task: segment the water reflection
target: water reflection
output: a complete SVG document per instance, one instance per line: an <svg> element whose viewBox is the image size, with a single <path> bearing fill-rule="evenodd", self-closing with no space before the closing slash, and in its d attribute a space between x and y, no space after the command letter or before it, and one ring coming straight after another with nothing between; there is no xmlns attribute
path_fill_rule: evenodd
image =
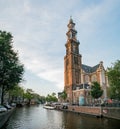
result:
<svg viewBox="0 0 120 129"><path fill-rule="evenodd" d="M8 122L3 129L116 129L120 128L120 124L119 123L120 121L111 119L104 119L96 118L88 116L80 115L68 112L64 112L52 110L49 110L45 109L41 106L30 106L32 107L27 107L16 109L16 110Z"/></svg>

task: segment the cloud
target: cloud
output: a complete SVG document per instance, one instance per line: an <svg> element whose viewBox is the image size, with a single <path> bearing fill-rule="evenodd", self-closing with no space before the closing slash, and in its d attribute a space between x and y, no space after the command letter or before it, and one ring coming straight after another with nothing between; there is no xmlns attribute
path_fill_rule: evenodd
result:
<svg viewBox="0 0 120 129"><path fill-rule="evenodd" d="M62 90L64 86L63 82L64 82L63 74L64 76L64 69L63 67L65 51L66 36L65 34L67 30L67 25L70 15L72 15L74 20L76 24L76 28L78 32L78 39L81 42L80 47L80 53L82 53L84 63L94 65L103 59L104 56L108 57L108 52L106 55L106 47L104 42L100 38L102 34L104 29L103 24L110 20L110 16L113 9L114 10L116 6L119 1L115 0L116 1L108 0L104 0L98 3L91 2L87 3L81 0L70 0L69 2L64 0L59 1L57 0L45 1L41 1L24 0L18 1L14 0L13 3L7 0L7 5L5 1L0 2L0 11L2 12L0 16L0 23L1 29L9 31L13 34L14 38L14 48L19 51L20 60L24 63L26 69L30 71L42 80L46 80L46 85L50 83ZM102 48L102 54L97 52ZM105 46L105 49L102 47Z"/></svg>
<svg viewBox="0 0 120 129"><path fill-rule="evenodd" d="M78 32L78 36L77 36L81 43L80 46L80 52L82 53L83 57L83 63L90 65L92 65L92 66L98 63L102 60L104 61L106 66L108 66L110 63L113 55L116 53L117 47L115 47L115 44L118 45L119 38L117 35L115 40L114 35L116 30L115 29L119 28L118 22L116 20L118 19L119 15L118 10L118 6L120 2L118 0L114 1L110 0L111 1L105 0L107 1L103 1L97 4L93 4L93 3L88 6L88 5L81 10L80 12L76 11L75 14L77 20L76 21L76 25ZM114 48L116 48L116 49L114 52ZM116 25L118 26L115 26Z"/></svg>
<svg viewBox="0 0 120 129"><path fill-rule="evenodd" d="M54 52L56 48L56 46L55 45L51 43L51 44L47 44L43 46L43 43L39 43L34 45L34 43L32 44L24 44L25 41L26 42L28 43L29 42L22 38L22 40L19 39L18 38L16 42L22 41L23 43L22 43L18 46L21 58L22 61L24 62L26 69L30 70L35 74L41 78L45 80L47 80L51 82L59 88L63 88L63 58L60 58L56 56L58 55L54 55L55 54ZM50 46L48 45L52 46L50 45L52 44L55 47L48 47ZM33 39L35 38L32 38L33 42L34 41ZM46 48L47 46L47 50ZM55 53L57 54L57 52ZM53 52L53 55L52 54Z"/></svg>

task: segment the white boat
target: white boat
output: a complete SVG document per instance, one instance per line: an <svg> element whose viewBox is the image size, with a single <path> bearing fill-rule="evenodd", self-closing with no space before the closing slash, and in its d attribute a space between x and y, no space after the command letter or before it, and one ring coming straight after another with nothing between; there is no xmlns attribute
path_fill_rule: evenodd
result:
<svg viewBox="0 0 120 129"><path fill-rule="evenodd" d="M43 108L52 110L56 108L51 106L45 105L44 104Z"/></svg>

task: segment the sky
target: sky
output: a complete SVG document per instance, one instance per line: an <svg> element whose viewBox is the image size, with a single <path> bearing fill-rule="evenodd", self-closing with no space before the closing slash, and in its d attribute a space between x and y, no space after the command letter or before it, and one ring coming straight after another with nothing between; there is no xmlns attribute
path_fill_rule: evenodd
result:
<svg viewBox="0 0 120 129"><path fill-rule="evenodd" d="M100 61L103 61L105 69L117 60L120 59L120 0L0 0L0 30L4 30L12 33L13 37L13 46L15 51L18 51L19 55L19 59L24 66L25 70L24 76L23 78L24 80L21 85L25 88L31 88L35 92L41 95L45 96L54 92L56 93L61 92L64 88L64 57L66 53L65 44L67 40L66 33L68 29L67 26L71 15L73 20L76 25L75 27L77 31L77 38L80 42L79 49L81 55L82 53L82 63L91 66L97 65Z"/></svg>

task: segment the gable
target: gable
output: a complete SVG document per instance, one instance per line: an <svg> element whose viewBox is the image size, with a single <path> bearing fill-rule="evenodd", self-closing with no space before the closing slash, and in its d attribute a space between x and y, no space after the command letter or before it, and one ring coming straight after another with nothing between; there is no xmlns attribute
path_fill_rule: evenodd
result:
<svg viewBox="0 0 120 129"><path fill-rule="evenodd" d="M84 64L82 64L82 70L86 72L87 73L93 73L94 72L99 68L100 64L98 64L92 67L90 66L88 66Z"/></svg>

